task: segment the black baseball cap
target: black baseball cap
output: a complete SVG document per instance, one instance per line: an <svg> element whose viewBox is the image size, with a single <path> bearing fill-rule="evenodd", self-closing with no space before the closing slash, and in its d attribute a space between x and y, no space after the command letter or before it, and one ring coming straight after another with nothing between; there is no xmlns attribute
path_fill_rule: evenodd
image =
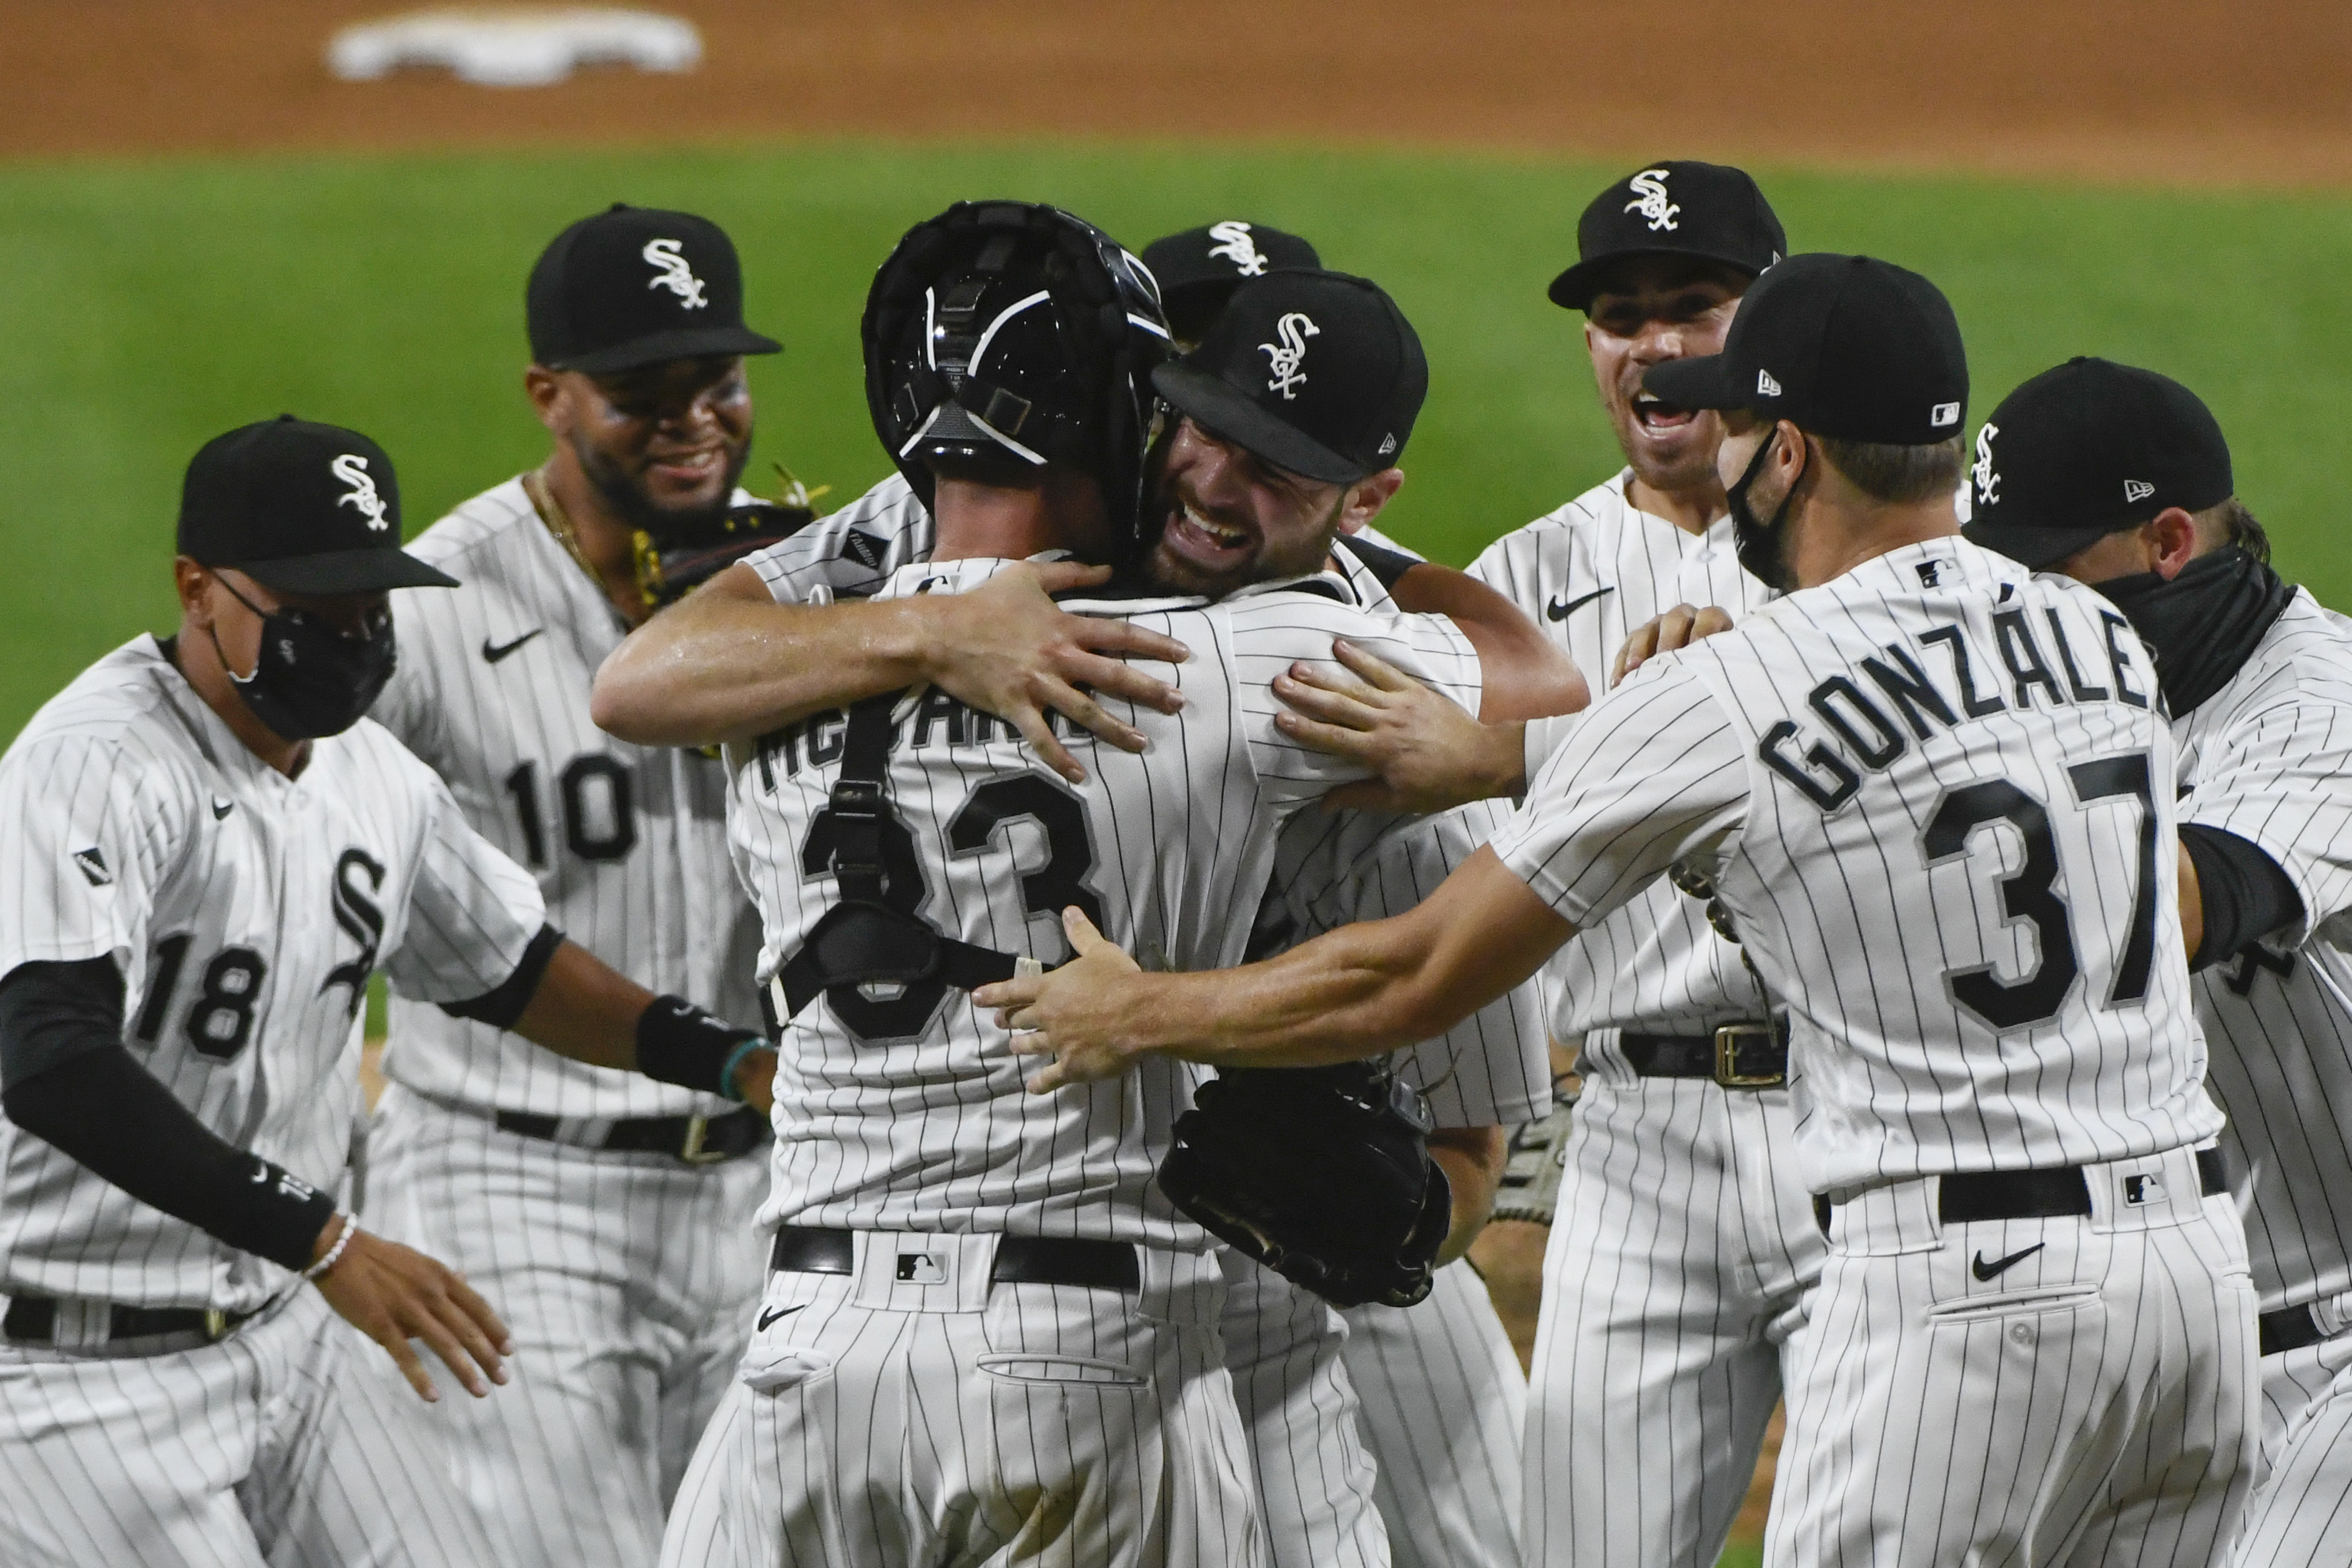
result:
<svg viewBox="0 0 2352 1568"><path fill-rule="evenodd" d="M1721 263L1754 277L1779 263L1788 248L1783 226L1751 176L1738 168L1680 159L1653 163L1608 186L1586 207L1578 223L1579 261L1553 280L1548 293L1553 303L1573 310L1588 309L1608 268L1616 261L1634 256L1677 255Z"/></svg>
<svg viewBox="0 0 2352 1568"><path fill-rule="evenodd" d="M1228 219L1166 237L1147 247L1140 257L1160 285L1162 300L1177 337L1189 340L1198 338L1241 283L1277 269L1320 268L1320 258L1313 245L1299 237L1252 221Z"/></svg>
<svg viewBox="0 0 2352 1568"><path fill-rule="evenodd" d="M1645 388L1675 406L1692 409L1748 409L1767 419L1789 419L1809 433L1846 440L1895 445L1931 445L1958 434L1965 414L1969 377L1958 322L1944 294L1922 276L1873 258L1810 252L1789 258L1764 273L1741 299L1720 354L1671 361L1652 367L1643 378Z"/></svg>
<svg viewBox="0 0 2352 1568"><path fill-rule="evenodd" d="M529 278L526 299L527 327L533 362L552 369L606 374L678 358L779 353L782 345L743 325L740 265L733 244L717 225L693 215L619 205L570 226L543 250Z"/></svg>
<svg viewBox="0 0 2352 1568"><path fill-rule="evenodd" d="M284 415L274 420L245 426L206 442L186 469L177 530L177 552L207 566L236 568L273 590L299 594L353 594L415 586L455 587L457 581L403 551L398 486L392 461L375 442L353 431Z"/></svg>
<svg viewBox="0 0 2352 1568"><path fill-rule="evenodd" d="M1394 465L1402 454L1427 391L1428 365L1418 336L1389 295L1367 279L1328 271L1274 271L1239 287L1196 351L1153 371L1153 386L1168 403L1211 432L1288 471L1321 482L1349 483Z"/></svg>
<svg viewBox="0 0 2352 1568"><path fill-rule="evenodd" d="M2003 400L1979 431L1972 478L1972 517L1962 531L1971 542L2041 570L2114 532L2145 524L2168 507L2198 511L2219 504L2235 492L2231 456L2218 422L2201 400L2181 384L2154 372L2091 357L2077 357L2026 381Z"/></svg>

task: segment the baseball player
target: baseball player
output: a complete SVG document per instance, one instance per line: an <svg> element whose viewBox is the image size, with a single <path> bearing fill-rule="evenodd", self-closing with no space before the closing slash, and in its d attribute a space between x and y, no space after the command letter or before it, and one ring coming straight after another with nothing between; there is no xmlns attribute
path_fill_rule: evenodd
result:
<svg viewBox="0 0 2352 1568"><path fill-rule="evenodd" d="M1261 224L1230 218L1162 237L1143 249L1142 260L1160 287L1173 344L1178 353L1189 353L1198 346L1239 285L1277 268L1318 268L1323 265L1314 247L1307 240Z"/></svg>
<svg viewBox="0 0 2352 1568"><path fill-rule="evenodd" d="M1513 1511L1493 1506L1513 1486L1519 1377L1492 1309L1464 1267L1440 1278L1437 1303L1403 1313L1367 1307L1355 1315L1387 1329L1370 1363L1384 1384L1368 1406L1375 1448L1394 1452L1408 1488L1375 1509L1374 1472L1355 1436L1355 1396L1340 1369L1341 1330L1328 1307L1235 1254L1224 1333L1251 1428L1276 1562L1385 1562L1380 1514L1489 1543L1465 1559L1507 1561ZM1334 527L1358 532L1394 492L1401 472L1380 467L1340 482L1273 467L1253 448L1278 449L1323 473L1326 466L1297 454L1301 436L1357 416L1345 395L1349 370L1392 331L1387 313L1363 319L1347 310L1360 287L1331 282L1272 291L1252 284L1237 314L1202 351L1217 379L1237 386L1266 382L1260 339L1281 345L1281 319L1304 306L1329 371L1300 376L1291 401L1266 395L1264 409L1223 410L1218 426L1250 432L1246 447L1210 434L1193 418L1181 418L1156 460L1155 517L1166 517L1145 568L1151 579L1212 594L1318 565L1331 552ZM1482 1212L1497 1123L1520 1117L1544 1080L1531 997L1516 995L1425 1051L1407 1074L1430 1087L1442 1128L1436 1142L1465 1213ZM1317 817L1287 830L1276 879L1289 890L1289 919L1310 923L1333 897L1402 899L1433 882L1480 840L1457 821L1333 834ZM929 520L901 481L894 481L757 561L768 593L787 603L824 593L871 593L877 563L929 554ZM1455 609L1481 643L1491 703L1518 668L1564 667L1521 618L1462 578L1378 549L1338 552L1362 599L1388 603L1390 584L1419 607ZM1496 1385L1496 1399L1442 1398L1431 1379L1459 1380L1465 1366ZM656 621L647 637L711 615L708 597ZM792 719L791 711L730 714L729 728ZM695 659L688 636L674 637L660 663ZM808 664L841 668L860 652L850 643L839 661L812 651ZM1203 394L1171 383L1169 395L1207 411ZM1511 630L1480 625L1479 614L1513 623Z"/></svg>
<svg viewBox="0 0 2352 1568"><path fill-rule="evenodd" d="M2221 1119L2206 1094L2176 893L2172 742L2150 657L2105 600L1966 542L1953 518L1967 374L1950 307L1925 279L1864 258L1811 255L1782 262L1749 289L1719 354L1656 366L1644 384L1674 406L1724 412L1718 464L1750 574L1789 593L1708 641L1652 661L1598 701L1545 766L1511 827L1408 916L1338 931L1274 961L1213 978L1144 973L1069 913L1078 960L1050 974L982 987L1024 1048L1054 1054L1035 1087L1098 1079L1150 1055L1262 1066L1345 1059L1428 1034L1537 969L1567 939L1671 870L1701 880L1788 1020L1799 1166L1828 1232L1828 1256L1795 1356L1768 1563L2209 1562L2225 1543L2252 1466L2253 1302L2241 1227L2207 1150Z"/></svg>
<svg viewBox="0 0 2352 1568"><path fill-rule="evenodd" d="M1526 1450L1526 1543L1531 1562L1706 1567L1716 1561L1744 1499L1824 1247L1796 1174L1784 1048L1769 1031L1767 1003L1734 946L1709 927L1702 903L1660 880L1567 943L1549 971L1557 1039L1580 1042L1582 1092L1558 1153L1559 1180L1545 1276ZM1716 413L1673 405L1642 385L1651 367L1719 351L1739 298L1785 247L1780 221L1745 173L1706 163L1667 161L1602 189L1579 221L1579 260L1550 286L1554 303L1585 311L1584 342L1627 468L1564 507L1495 542L1469 569L1540 621L1583 670L1601 672L1628 637L1680 603L1748 609L1766 602L1767 589L1740 566L1716 456L1723 427ZM1419 748L1475 787L1517 795L1575 718L1517 729L1472 726L1448 704L1415 710L1450 723ZM1381 764L1393 761L1367 733L1369 679L1396 684L1357 660L1360 679L1304 677L1283 690L1308 721L1286 732Z"/></svg>
<svg viewBox="0 0 2352 1568"><path fill-rule="evenodd" d="M775 1274L747 1361L730 1530L761 1561L944 1550L1137 1562L1255 1555L1255 1528L1215 1324L1223 1277L1203 1235L1150 1180L1192 1081L1181 1068L1087 1104L1024 1101L1011 1056L988 1039L962 990L1012 966L1063 898L1080 897L1177 965L1236 961L1283 815L1353 769L1297 768L1272 731L1267 675L1345 629L1420 662L1475 703L1475 658L1451 628L1417 653L1396 628L1324 598L1339 579L1313 590L1248 594L1205 612L1170 597L1104 600L1099 612L1147 617L1197 651L1177 672L1187 699L1180 719L1131 708L1157 757L1096 749L1087 784L1075 793L1048 778L1013 734L940 693L884 694L739 747L731 828L743 876L762 906L778 1014L790 1018L774 1194ZM866 333L877 424L938 521L933 562L896 572L875 596L952 593L1020 554L1059 542L1103 553L1132 535L1142 471L1143 370L1156 358L1157 304L1133 258L1064 214L998 204L958 208L913 233L878 276ZM1298 302L1330 320L1335 339L1391 356L1384 374L1349 375L1360 356L1335 353L1319 434L1290 431L1313 467L1366 472L1381 441L1402 445L1399 360L1410 342L1387 300L1365 284L1315 277ZM898 1478L902 1426L1019 1433L1051 1420L1051 1453L1001 1436L984 1469L951 1444L908 1495L875 1501L872 1466ZM1128 320L1106 339L1083 274L1061 294L1043 262L1093 258L1118 281ZM1122 427L1101 428L1087 363L1061 361L1073 340L1132 388ZM899 985L876 993L886 963L857 958L916 943L919 921L942 927L936 961L898 964ZM1222 401L1235 420L1266 422L1260 402L1225 386ZM1048 1485L1067 1499L1049 1521L1021 1493ZM1015 426L994 388L1021 388ZM889 910L903 934L872 934Z"/></svg>
<svg viewBox="0 0 2352 1568"><path fill-rule="evenodd" d="M2352 1189L2352 969L2334 919L2352 904L2352 871L2345 849L2352 797L2352 626L2269 570L2263 531L2235 496L2230 452L2216 420L2189 390L2156 373L2079 358L2026 382L1996 409L1978 436L1969 539L2017 559L2091 584L2121 609L2152 651L2179 747L2182 845L2194 867L2201 930L2192 964L2199 1016L2212 1050L2211 1084L2230 1120L2221 1144L2248 1183L2246 1225L2259 1318L2265 1477L2253 1492L2235 1562L2307 1564L2341 1553L2343 1510L2352 1494L2352 1230L2330 1197Z"/></svg>
<svg viewBox="0 0 2352 1568"><path fill-rule="evenodd" d="M485 1299L438 1261L362 1229L339 1202L351 1149L365 988L380 966L399 992L520 1033L577 1058L712 1085L730 1080L758 1039L626 982L549 928L532 879L469 829L439 781L362 714L395 663L388 590L451 581L400 548L398 491L389 459L363 436L289 417L235 430L203 447L188 468L179 524L180 631L116 649L47 705L0 759L0 813L13 845L0 869L0 1557L13 1564L457 1563L493 1560L471 1511L454 1500L419 1406L391 1379L360 1375L360 1342L336 1314L382 1343L420 1395L438 1396L410 1341L421 1339L477 1397L505 1379L510 1338Z"/></svg>
<svg viewBox="0 0 2352 1568"><path fill-rule="evenodd" d="M545 464L464 502L419 537L414 552L462 582L407 614L403 659L373 715L443 777L473 828L533 872L553 918L588 950L653 989L712 997L729 1017L756 1020L757 921L726 860L723 770L715 755L617 742L590 720L589 685L600 661L676 582L646 583L638 565L682 547L723 560L760 536L728 531L759 509L730 513L752 432L743 357L779 346L743 325L740 265L724 232L691 214L618 206L566 227L537 259L526 292L531 360L524 386L553 440ZM384 1092L371 1139L370 1221L457 1266L506 1311L517 1342L509 1398L441 1411L453 1484L479 1508L504 1563L641 1568L658 1553L665 1513L695 1443L731 1376L763 1274L750 1221L764 1188L765 1118L717 1095L557 1058L486 1024L398 997L390 1007Z"/></svg>

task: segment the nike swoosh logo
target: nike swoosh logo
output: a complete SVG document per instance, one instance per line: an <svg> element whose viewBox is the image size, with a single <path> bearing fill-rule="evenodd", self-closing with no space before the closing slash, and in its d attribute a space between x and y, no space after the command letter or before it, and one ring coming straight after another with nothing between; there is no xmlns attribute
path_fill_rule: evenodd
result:
<svg viewBox="0 0 2352 1568"><path fill-rule="evenodd" d="M763 1331L778 1319L803 1310L806 1304L800 1306L763 1310L758 1318L757 1326L758 1331Z"/></svg>
<svg viewBox="0 0 2352 1568"><path fill-rule="evenodd" d="M1564 601L1555 597L1548 604L1546 612L1549 619L1554 622L1562 621L1575 610L1614 590L1612 585L1607 585L1571 600Z"/></svg>
<svg viewBox="0 0 2352 1568"><path fill-rule="evenodd" d="M216 820L224 820L234 808L234 803L216 796L212 800L212 811Z"/></svg>
<svg viewBox="0 0 2352 1568"><path fill-rule="evenodd" d="M1981 1282L1990 1280L2021 1261L2043 1248L2046 1244L2036 1244L1987 1264L1979 1249L1973 1258L1971 1267L1975 1278Z"/></svg>
<svg viewBox="0 0 2352 1568"><path fill-rule="evenodd" d="M495 644L487 637L482 645L482 655L488 663L495 665L509 656L544 631L544 627L533 629L505 644Z"/></svg>

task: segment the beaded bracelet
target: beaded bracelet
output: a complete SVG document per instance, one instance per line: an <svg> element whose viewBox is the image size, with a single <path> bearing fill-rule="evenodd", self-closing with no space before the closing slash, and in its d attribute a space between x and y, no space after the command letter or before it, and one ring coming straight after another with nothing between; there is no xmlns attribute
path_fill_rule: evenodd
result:
<svg viewBox="0 0 2352 1568"><path fill-rule="evenodd" d="M359 1228L355 1217L348 1214L342 1214L338 1216L343 1220L342 1227L334 1243L320 1259L303 1271L302 1278L314 1282L325 1276L336 1264Z"/></svg>

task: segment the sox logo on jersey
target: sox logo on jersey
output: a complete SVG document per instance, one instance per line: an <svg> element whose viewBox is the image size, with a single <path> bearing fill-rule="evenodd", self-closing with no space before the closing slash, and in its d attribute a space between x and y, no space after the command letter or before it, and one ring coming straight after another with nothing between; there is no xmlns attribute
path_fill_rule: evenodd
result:
<svg viewBox="0 0 2352 1568"><path fill-rule="evenodd" d="M1276 326L1279 343L1264 343L1258 346L1269 356L1271 378L1267 384L1269 391L1281 391L1286 400L1295 400L1295 389L1307 379L1301 367L1307 350L1305 338L1320 334L1320 329L1302 311L1290 311L1279 318Z"/></svg>
<svg viewBox="0 0 2352 1568"><path fill-rule="evenodd" d="M371 531L381 531L388 528L387 506L368 469L366 458L357 454L343 454L334 458L330 468L333 476L352 488L337 502L337 506L351 505L364 517Z"/></svg>
<svg viewBox="0 0 2352 1568"><path fill-rule="evenodd" d="M1219 242L1210 247L1208 255L1232 261L1242 277L1262 276L1267 268L1268 258L1255 247L1249 223L1234 220L1226 220L1213 225L1209 231L1212 238Z"/></svg>
<svg viewBox="0 0 2352 1568"><path fill-rule="evenodd" d="M1681 208L1670 201L1664 183L1670 174L1667 170L1653 168L1637 173L1629 182L1629 188L1635 193L1635 199L1626 204L1622 211L1639 211L1652 231L1679 229L1675 219Z"/></svg>
<svg viewBox="0 0 2352 1568"><path fill-rule="evenodd" d="M656 275L648 281L647 288L667 289L679 296L685 309L698 309L706 306L705 283L698 278L682 254L682 241L671 238L656 238L647 242L641 251L642 258L656 269Z"/></svg>

